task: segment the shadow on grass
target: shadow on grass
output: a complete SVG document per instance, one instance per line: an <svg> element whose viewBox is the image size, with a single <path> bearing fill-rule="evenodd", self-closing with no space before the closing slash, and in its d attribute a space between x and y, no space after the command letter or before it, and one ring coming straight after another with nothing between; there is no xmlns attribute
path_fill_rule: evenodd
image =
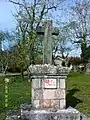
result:
<svg viewBox="0 0 90 120"><path fill-rule="evenodd" d="M74 89L68 90L68 92L66 96L66 107L68 108L70 106L74 108L78 105L77 104L84 102L74 96L75 93L81 91L78 89L72 88Z"/></svg>

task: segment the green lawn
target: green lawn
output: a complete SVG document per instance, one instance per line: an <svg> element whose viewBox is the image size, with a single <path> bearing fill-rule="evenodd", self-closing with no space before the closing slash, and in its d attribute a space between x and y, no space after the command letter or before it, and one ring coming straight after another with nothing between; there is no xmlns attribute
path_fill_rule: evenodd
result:
<svg viewBox="0 0 90 120"><path fill-rule="evenodd" d="M72 73L68 76L67 81L67 107L70 106L74 107L75 108L89 116L90 116L90 75L83 74L81 73L82 74L78 73Z"/></svg>
<svg viewBox="0 0 90 120"><path fill-rule="evenodd" d="M11 79L9 84L8 85L8 94L9 92L8 97L9 98L8 101L9 101L8 104L8 109L6 110L16 109L17 110L20 106L20 104L25 103L30 101L30 90L31 86L30 88L30 83L28 83L28 79L27 78L23 79L20 78L22 77L8 77ZM4 102L5 100L4 97L5 99L4 95L5 91L4 87L5 88L4 78L2 77L0 77L0 113L6 112L5 111L5 102Z"/></svg>
<svg viewBox="0 0 90 120"><path fill-rule="evenodd" d="M68 77L66 81L67 89L67 107L70 106L71 106L88 115L89 117L90 115L90 75L81 74L79 73L71 73ZM18 109L20 105L20 104L24 103L29 102L31 94L30 96L30 83L28 83L28 79L22 79L19 77L14 77L10 79L12 80L9 84L9 97L8 110L14 109ZM4 78L0 77L0 113L3 113L5 111L4 102L4 87L5 83L4 82Z"/></svg>

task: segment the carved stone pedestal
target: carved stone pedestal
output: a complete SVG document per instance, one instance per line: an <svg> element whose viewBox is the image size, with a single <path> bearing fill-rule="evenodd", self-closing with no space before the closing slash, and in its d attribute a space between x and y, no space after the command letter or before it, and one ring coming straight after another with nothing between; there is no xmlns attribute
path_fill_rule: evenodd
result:
<svg viewBox="0 0 90 120"><path fill-rule="evenodd" d="M29 67L30 73L31 73L32 85L32 104L33 108L40 109L50 108L57 109L64 109L66 106L66 97L65 84L65 80L69 72L69 69L67 68L61 68L60 66L56 66L47 64L43 65L34 65Z"/></svg>

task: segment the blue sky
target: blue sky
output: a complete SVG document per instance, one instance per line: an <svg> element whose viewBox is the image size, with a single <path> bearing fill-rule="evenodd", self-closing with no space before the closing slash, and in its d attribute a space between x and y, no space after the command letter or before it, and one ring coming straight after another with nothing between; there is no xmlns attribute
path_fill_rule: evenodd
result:
<svg viewBox="0 0 90 120"><path fill-rule="evenodd" d="M0 30L8 29L9 30L15 27L15 23L14 18L12 14L12 12L13 14L15 10L15 6L11 3L7 1L9 0L0 0ZM61 6L60 6L64 13L65 5L67 7L68 5L68 7L72 5L73 2L70 2L74 0L72 0L68 1L70 0L65 0L65 2L63 2ZM67 19L67 16L69 15L63 16L65 13L63 14L62 15L59 13L61 12L54 12L53 15L55 19L56 14L61 15L62 16L60 17L64 19L62 20ZM30 1L32 0L28 0Z"/></svg>
<svg viewBox="0 0 90 120"><path fill-rule="evenodd" d="M9 0L0 0L0 30L13 30L15 27L15 22L14 18L12 14L13 13L15 12L15 6L11 3L7 1ZM72 51L70 54L70 55L77 56L80 54L80 49L77 49L77 53L76 50ZM70 7L72 4L73 3L75 2L71 2L67 0L65 1L66 3L66 9L68 5ZM62 20L67 19L68 19L68 15L66 14L67 15L61 14L61 17L62 18L64 19ZM63 2L62 6L63 12L65 8L63 10L63 5L65 7ZM57 12L57 14L59 14L60 16L60 13ZM54 16L55 14L56 13L53 14Z"/></svg>
<svg viewBox="0 0 90 120"><path fill-rule="evenodd" d="M14 21L15 23L14 18L12 14L15 10L15 9L14 5L8 2L6 1L8 0L0 0L0 30L10 30L14 28L15 26L15 25Z"/></svg>

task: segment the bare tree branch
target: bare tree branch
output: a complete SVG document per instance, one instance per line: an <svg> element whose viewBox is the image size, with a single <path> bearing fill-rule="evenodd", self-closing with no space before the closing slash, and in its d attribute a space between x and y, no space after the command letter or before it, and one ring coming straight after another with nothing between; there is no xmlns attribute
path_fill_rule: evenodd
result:
<svg viewBox="0 0 90 120"><path fill-rule="evenodd" d="M11 0L8 1L14 4L19 5L24 7L25 6L21 3Z"/></svg>
<svg viewBox="0 0 90 120"><path fill-rule="evenodd" d="M46 12L43 13L43 15L48 13L49 10L54 9L56 10L56 6L52 6L52 7L47 8Z"/></svg>
<svg viewBox="0 0 90 120"><path fill-rule="evenodd" d="M39 20L37 24L36 29L37 31L37 27L38 28L40 24L44 14L43 14L45 9L45 5L44 5L39 17Z"/></svg>

